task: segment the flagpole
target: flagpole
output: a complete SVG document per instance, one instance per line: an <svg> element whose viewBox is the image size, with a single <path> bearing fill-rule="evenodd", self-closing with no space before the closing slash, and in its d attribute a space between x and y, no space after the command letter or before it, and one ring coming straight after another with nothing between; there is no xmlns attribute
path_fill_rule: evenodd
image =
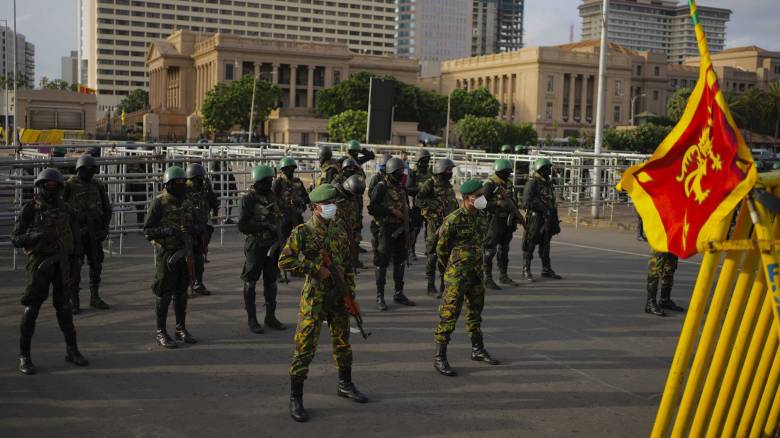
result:
<svg viewBox="0 0 780 438"><path fill-rule="evenodd" d="M607 51L608 49L607 36L608 0L603 0L602 13L602 23L601 40L599 62L599 76L597 104L596 125L594 148L594 153L597 155L602 153L602 147L603 141L605 100ZM594 219L599 217L599 206L601 185L600 162L599 158L594 158L592 198L593 202L591 210L591 215Z"/></svg>
<svg viewBox="0 0 780 438"><path fill-rule="evenodd" d="M16 0L13 0L13 31L14 35L13 48L14 49L13 56L14 67L13 70L13 142L13 146L17 147L17 119L16 115L17 109L17 101L16 97L17 83L17 56L18 58L17 49L17 38L18 38L16 22Z"/></svg>

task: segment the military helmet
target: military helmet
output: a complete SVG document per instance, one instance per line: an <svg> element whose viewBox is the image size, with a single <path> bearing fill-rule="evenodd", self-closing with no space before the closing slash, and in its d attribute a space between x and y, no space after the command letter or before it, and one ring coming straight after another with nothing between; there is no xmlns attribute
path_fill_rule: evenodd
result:
<svg viewBox="0 0 780 438"><path fill-rule="evenodd" d="M186 179L186 175L184 169L178 166L172 166L167 168L164 175L163 181L164 185L173 180L180 179Z"/></svg>
<svg viewBox="0 0 780 438"><path fill-rule="evenodd" d="M405 165L404 161L397 157L393 157L387 161L386 165L385 174L391 174L397 171L405 169Z"/></svg>
<svg viewBox="0 0 780 438"><path fill-rule="evenodd" d="M532 170L534 171L538 171L544 167L548 166L552 166L552 165L551 161L547 158L539 158L535 159L532 166Z"/></svg>
<svg viewBox="0 0 780 438"><path fill-rule="evenodd" d="M505 159L499 159L494 162L494 172L498 172L506 170L512 170L512 165L510 161Z"/></svg>
<svg viewBox="0 0 780 438"><path fill-rule="evenodd" d="M508 144L503 144L500 149L502 153L508 153L512 152L512 147Z"/></svg>
<svg viewBox="0 0 780 438"><path fill-rule="evenodd" d="M527 152L527 148L523 145L516 145L514 149L515 153L525 153Z"/></svg>
<svg viewBox="0 0 780 438"><path fill-rule="evenodd" d="M443 159L436 162L434 167L433 174L437 174L436 175L444 173L451 168L456 167L455 163L449 159Z"/></svg>
<svg viewBox="0 0 780 438"><path fill-rule="evenodd" d="M101 148L97 147L91 147L86 150L86 154L91 155L91 156L96 158L101 156Z"/></svg>
<svg viewBox="0 0 780 438"><path fill-rule="evenodd" d="M330 160L332 157L332 150L330 146L324 145L326 146L321 146L319 153L319 159L320 163L324 163L326 161Z"/></svg>
<svg viewBox="0 0 780 438"><path fill-rule="evenodd" d="M94 157L88 154L84 154L79 157L76 163L75 169L77 170L82 167L97 167L96 161Z"/></svg>
<svg viewBox="0 0 780 438"><path fill-rule="evenodd" d="M342 184L342 188L347 191L358 196L362 196L365 191L366 187L365 180L361 176L357 175L353 175L348 178Z"/></svg>
<svg viewBox="0 0 780 438"><path fill-rule="evenodd" d="M360 151L362 148L360 143L356 140L352 139L347 142L347 150L350 151Z"/></svg>
<svg viewBox="0 0 780 438"><path fill-rule="evenodd" d="M414 159L416 164L417 163L423 159L428 158L430 159L431 155L429 151L425 149L421 149L417 151L417 152Z"/></svg>
<svg viewBox="0 0 780 438"><path fill-rule="evenodd" d="M293 158L289 157L285 157L280 160L279 165L279 169L283 169L287 167L292 167L297 168L297 164L295 160Z"/></svg>
<svg viewBox="0 0 780 438"><path fill-rule="evenodd" d="M381 173L385 173L386 167L387 162L392 158L392 154L386 153L379 159L379 170Z"/></svg>
<svg viewBox="0 0 780 438"><path fill-rule="evenodd" d="M206 173L205 168L201 164L195 163L191 163L186 170L186 175L188 179L192 179L198 177L205 177Z"/></svg>
<svg viewBox="0 0 780 438"><path fill-rule="evenodd" d="M60 185L64 185L65 180L63 175L56 169L52 168L46 168L39 173L34 182L36 186L41 182L50 181L56 182Z"/></svg>
<svg viewBox="0 0 780 438"><path fill-rule="evenodd" d="M270 166L266 165L258 165L253 168L252 173L252 181L255 183L259 182L266 178L275 176L274 170Z"/></svg>

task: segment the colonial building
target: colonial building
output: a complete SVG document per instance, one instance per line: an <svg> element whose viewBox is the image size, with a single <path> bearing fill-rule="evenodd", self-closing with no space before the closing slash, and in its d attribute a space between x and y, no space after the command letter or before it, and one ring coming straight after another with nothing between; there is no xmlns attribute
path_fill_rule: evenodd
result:
<svg viewBox="0 0 780 438"><path fill-rule="evenodd" d="M242 37L228 34L205 35L182 30L176 32L165 40L157 40L152 43L146 58L150 79L150 110L158 115L160 123L159 135L183 138L186 134L186 118L191 115L198 115L207 93L219 83L236 80L248 73L277 84L281 88L283 97L280 110L273 115L266 128L270 141L277 142L311 144L326 136L327 120L318 116L315 110L318 91L336 84L357 72L365 71L381 75L389 75L408 83L417 83L417 61L386 56L359 54L350 51L346 45L310 43ZM396 123L394 129L397 142L416 142L416 125L407 123Z"/></svg>
<svg viewBox="0 0 780 438"><path fill-rule="evenodd" d="M737 93L741 93L754 86L765 89L772 83L780 80L780 52L769 51L756 46L749 46L729 49L711 56L714 68L724 89ZM685 59L684 65L693 66L698 66L700 59L699 57Z"/></svg>

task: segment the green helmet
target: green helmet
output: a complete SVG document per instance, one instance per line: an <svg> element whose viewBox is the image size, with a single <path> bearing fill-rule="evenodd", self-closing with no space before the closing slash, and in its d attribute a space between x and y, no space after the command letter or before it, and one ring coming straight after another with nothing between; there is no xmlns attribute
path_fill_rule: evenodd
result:
<svg viewBox="0 0 780 438"><path fill-rule="evenodd" d="M514 149L515 153L523 153L527 152L527 148L523 145L516 145Z"/></svg>
<svg viewBox="0 0 780 438"><path fill-rule="evenodd" d="M505 144L501 146L501 152L504 153L508 153L512 152L512 148L510 145L506 144Z"/></svg>
<svg viewBox="0 0 780 438"><path fill-rule="evenodd" d="M186 179L186 175L185 170L178 166L172 166L167 168L164 175L163 183L166 184L171 181L179 179Z"/></svg>
<svg viewBox="0 0 780 438"><path fill-rule="evenodd" d="M279 168L281 169L292 166L292 167L297 168L297 164L295 160L293 158L289 157L285 157L280 160L279 164Z"/></svg>
<svg viewBox="0 0 780 438"><path fill-rule="evenodd" d="M505 159L499 159L494 162L494 172L498 172L506 170L512 170L512 165L510 161Z"/></svg>
<svg viewBox="0 0 780 438"><path fill-rule="evenodd" d="M254 167L252 171L252 179L254 183L258 182L266 178L275 176L274 170L270 166L266 165L259 165Z"/></svg>
<svg viewBox="0 0 780 438"><path fill-rule="evenodd" d="M552 166L552 164L550 160L546 158L539 158L535 159L532 166L532 170L536 172L537 171L544 167L548 166Z"/></svg>
<svg viewBox="0 0 780 438"><path fill-rule="evenodd" d="M347 143L347 150L350 151L359 151L362 149L361 145L358 141L353 139L354 140L349 140Z"/></svg>

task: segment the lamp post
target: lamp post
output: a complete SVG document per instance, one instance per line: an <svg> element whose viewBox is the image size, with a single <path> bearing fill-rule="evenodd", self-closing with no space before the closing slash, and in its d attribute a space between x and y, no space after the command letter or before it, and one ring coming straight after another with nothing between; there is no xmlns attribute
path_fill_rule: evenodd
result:
<svg viewBox="0 0 780 438"><path fill-rule="evenodd" d="M4 109L4 130L5 144L8 145L9 143L9 108L8 83L8 75L7 68L5 68L4 89L4 103L3 101ZM3 38L3 53L7 53L6 45L7 38ZM8 19L0 19L4 23L4 27L8 29ZM14 45L15 43L15 35L14 37Z"/></svg>
<svg viewBox="0 0 780 438"><path fill-rule="evenodd" d="M449 134L450 128L451 106L451 100L452 92L450 92L448 96L447 111L446 129L445 134L445 148L449 148Z"/></svg>
<svg viewBox="0 0 780 438"><path fill-rule="evenodd" d="M599 217L599 203L601 186L600 163L598 156L602 151L604 124L606 80L607 82L606 69L608 45L607 36L608 12L609 0L603 0L602 13L602 21L601 38L599 62L599 75L597 105L597 113L594 152L596 156L594 159L593 185L592 192L593 205L591 211L591 215L594 219Z"/></svg>
<svg viewBox="0 0 780 438"><path fill-rule="evenodd" d="M631 101L631 116L630 118L631 122L631 126L635 126L635 104L637 99L641 97L646 97L646 94L642 93L644 94L638 94L633 97Z"/></svg>
<svg viewBox="0 0 780 438"><path fill-rule="evenodd" d="M249 128L248 141L251 145L252 140L253 130L253 123L254 113L255 99L256 87L258 78L257 75L254 75L252 98L250 109L250 113Z"/></svg>

